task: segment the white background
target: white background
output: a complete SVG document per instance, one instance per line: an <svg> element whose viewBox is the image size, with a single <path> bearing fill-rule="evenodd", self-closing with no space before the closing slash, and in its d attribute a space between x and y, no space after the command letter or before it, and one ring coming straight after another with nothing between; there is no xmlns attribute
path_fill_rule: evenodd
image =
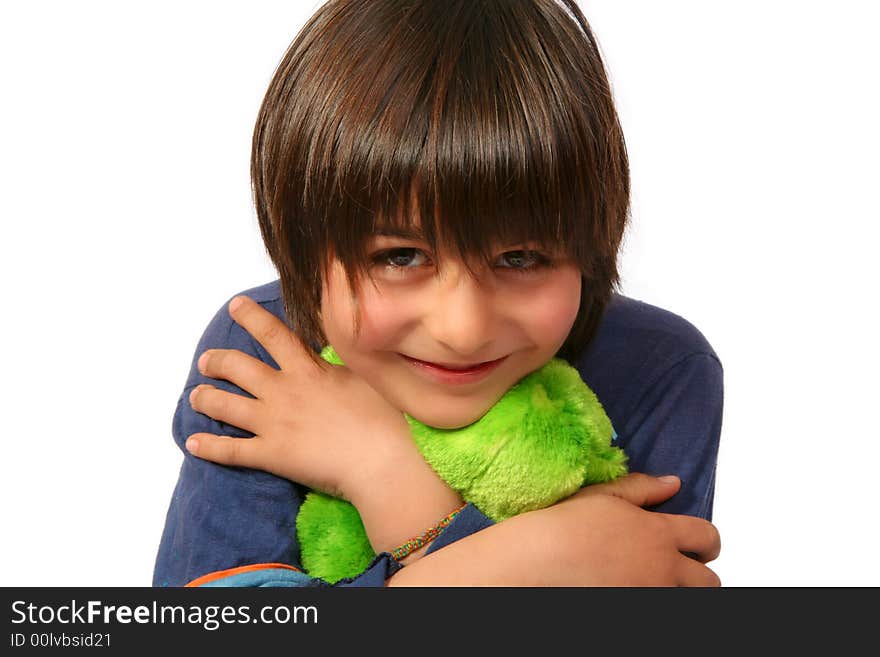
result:
<svg viewBox="0 0 880 657"><path fill-rule="evenodd" d="M1 585L149 585L155 553L181 457L170 436L171 419L197 340L213 313L234 293L276 278L261 242L250 200L248 165L251 130L262 96L279 57L318 2L81 2L4 3L0 12L0 264L3 284L2 373L3 439ZM737 2L581 0L606 57L630 153L633 179L633 222L623 254L623 293L681 314L703 331L725 366L726 401L714 512L724 548L715 568L727 586L880 585L875 464L880 436L873 405L878 389L877 249L878 245L878 69L877 9L864 1L742 0Z"/></svg>

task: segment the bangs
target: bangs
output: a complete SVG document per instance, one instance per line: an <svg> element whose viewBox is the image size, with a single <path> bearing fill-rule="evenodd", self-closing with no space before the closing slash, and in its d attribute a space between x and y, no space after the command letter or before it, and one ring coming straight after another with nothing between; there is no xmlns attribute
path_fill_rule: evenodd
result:
<svg viewBox="0 0 880 657"><path fill-rule="evenodd" d="M604 133L591 127L591 72L578 65L585 41L583 32L563 31L542 2L467 2L355 3L363 25L384 24L390 27L381 39L394 47L377 47L368 37L353 40L341 15L337 42L349 44L348 66L335 66L323 76L335 82L325 85L321 113L310 118L311 144L302 176L307 183L302 201L316 221L327 228L328 245L346 267L362 268L363 242L381 226L412 229L418 226L433 250L442 245L466 259L490 260L493 244L531 242L583 259L590 240L587 234L599 180L589 180L596 167L594 156L602 147L593 137ZM551 58L548 48L560 51Z"/></svg>

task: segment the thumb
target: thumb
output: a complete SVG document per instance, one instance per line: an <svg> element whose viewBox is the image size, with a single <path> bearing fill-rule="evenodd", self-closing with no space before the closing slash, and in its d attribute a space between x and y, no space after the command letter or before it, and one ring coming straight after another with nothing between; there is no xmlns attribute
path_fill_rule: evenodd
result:
<svg viewBox="0 0 880 657"><path fill-rule="evenodd" d="M186 447L189 452L197 457L223 465L262 469L262 452L260 439L248 439L217 435L206 433L199 433L189 436L186 442Z"/></svg>
<svg viewBox="0 0 880 657"><path fill-rule="evenodd" d="M577 495L610 495L624 499L634 505L642 507L655 505L667 500L677 493L680 488L681 482L677 476L671 475L656 477L641 473L631 473L625 476L609 482L587 486L580 491Z"/></svg>

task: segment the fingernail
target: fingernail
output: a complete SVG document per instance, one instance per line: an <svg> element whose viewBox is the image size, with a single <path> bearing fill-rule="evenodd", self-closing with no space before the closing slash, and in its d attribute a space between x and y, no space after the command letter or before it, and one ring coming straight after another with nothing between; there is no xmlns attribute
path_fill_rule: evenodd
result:
<svg viewBox="0 0 880 657"><path fill-rule="evenodd" d="M194 401L198 387L196 387L190 392L189 399L190 404L192 405Z"/></svg>
<svg viewBox="0 0 880 657"><path fill-rule="evenodd" d="M197 367L200 372L204 373L207 361L208 356L208 352L204 352L199 358L197 362Z"/></svg>
<svg viewBox="0 0 880 657"><path fill-rule="evenodd" d="M229 312L233 312L242 305L243 301L242 297L236 297L229 303Z"/></svg>
<svg viewBox="0 0 880 657"><path fill-rule="evenodd" d="M658 481L662 482L666 484L674 484L678 482L679 478L673 475L667 475L658 477Z"/></svg>
<svg viewBox="0 0 880 657"><path fill-rule="evenodd" d="M199 447L199 443L197 439L193 438L188 438L185 445L188 451L192 453L196 453Z"/></svg>

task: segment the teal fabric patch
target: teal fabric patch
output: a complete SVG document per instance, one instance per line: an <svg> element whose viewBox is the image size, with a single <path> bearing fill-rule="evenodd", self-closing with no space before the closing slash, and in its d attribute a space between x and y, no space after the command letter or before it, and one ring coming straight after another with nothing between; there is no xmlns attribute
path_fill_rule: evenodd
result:
<svg viewBox="0 0 880 657"><path fill-rule="evenodd" d="M315 580L302 572L281 568L267 568L262 570L241 573L232 575L201 585L201 587L300 587L307 586Z"/></svg>

